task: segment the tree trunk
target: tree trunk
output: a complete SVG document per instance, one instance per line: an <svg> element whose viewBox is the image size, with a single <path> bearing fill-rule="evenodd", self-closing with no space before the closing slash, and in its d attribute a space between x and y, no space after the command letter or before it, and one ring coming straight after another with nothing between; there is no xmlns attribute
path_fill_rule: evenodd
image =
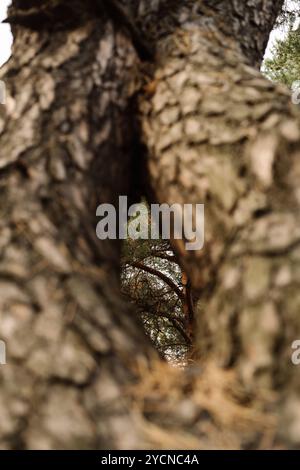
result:
<svg viewBox="0 0 300 470"><path fill-rule="evenodd" d="M300 335L298 283L300 230L298 176L299 114L289 103L288 92L262 78L256 69L283 1L149 0L114 1L136 20L135 26L122 11L94 7L108 2L74 1L70 10L61 2L26 2L34 10L20 10L20 2L15 0L10 12L15 38L13 58L1 71L8 88L6 111L0 122L2 210L0 240L0 337L7 342L8 365L0 368L0 444L2 448L135 448L145 446L190 447L263 446L257 439L262 425L255 414L249 419L249 397L260 397L257 410L279 416L282 442L289 446L300 445L299 376L290 359L290 343ZM135 380L134 365L146 362L148 346L132 311L121 302L119 294L119 243L95 241L96 207L103 202L115 203L119 194L130 194L137 183L139 160L133 100L144 69L149 81L139 101L141 136L147 152L147 173L152 197L161 202L206 203L206 248L201 252L186 252L177 240L172 243L195 290L201 294L201 307L195 312L197 327L194 335L202 369L195 366L185 372L173 370L160 363L136 387L132 397L123 389ZM225 392L230 387L235 401L221 402L218 423L212 409L215 395L221 388L219 377L226 377ZM146 68L140 64L145 43L156 57ZM241 435L236 423L240 419L256 432ZM144 418L137 412L137 401L144 403ZM221 429L207 423L207 410Z"/></svg>
<svg viewBox="0 0 300 470"><path fill-rule="evenodd" d="M256 44L257 35L244 22L252 17L252 8L258 8L261 2L245 2L232 12L237 21L242 14L244 27L242 39L235 33L231 13L225 18L223 12L232 2L220 2L216 12L202 10L202 14L178 12L178 19L183 18L181 27L159 41L159 55L152 83L152 93L141 99L141 126L148 155L148 165L153 196L158 201L168 203L205 203L205 249L199 252L186 252L182 241L173 240L173 245L192 281L193 288L201 292L201 306L198 310L195 353L202 363L209 362L235 371L244 389L263 397L264 407L278 412L282 439L291 446L300 446L299 422L300 382L298 371L291 361L292 342L300 337L299 304L299 246L300 242L299 191L299 168L300 118L298 110L292 104L287 90L266 80L250 64L256 65L258 53L262 53L266 37ZM266 35L274 18L274 2L264 2L263 16L270 22L264 28ZM234 31L233 35L226 34L229 27ZM222 23L228 18L227 29Z"/></svg>
<svg viewBox="0 0 300 470"><path fill-rule="evenodd" d="M148 347L133 312L119 298L119 247L117 242L98 242L95 235L96 207L103 202L115 203L119 194L128 194L130 189L134 131L130 117L132 97L135 90L135 73L139 60L131 41L105 14L94 19L86 6L82 4L82 15L75 9L65 28L60 28L61 13L44 18L35 30L14 25L15 40L12 60L2 69L2 77L8 89L7 104L1 120L0 148L1 190L0 333L7 346L7 366L0 368L0 448L114 448L135 447L141 444L136 434L133 414L122 394L122 387L134 379L131 368Z"/></svg>

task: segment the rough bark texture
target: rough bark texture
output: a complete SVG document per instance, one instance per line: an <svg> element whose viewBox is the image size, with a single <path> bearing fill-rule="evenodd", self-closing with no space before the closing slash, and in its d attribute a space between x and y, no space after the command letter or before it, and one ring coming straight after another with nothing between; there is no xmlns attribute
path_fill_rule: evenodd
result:
<svg viewBox="0 0 300 470"><path fill-rule="evenodd" d="M299 311L299 258L300 229L299 210L299 113L290 106L287 92L262 78L256 68L282 1L264 0L231 1L219 0L123 0L115 3L122 6L130 19L104 7L106 2L73 1L71 10L61 1L14 1L10 14L15 36L13 59L0 72L9 89L6 113L0 120L0 183L2 190L0 246L0 332L8 347L8 365L0 369L0 447L5 448L134 448L145 445L156 447L263 447L275 444L273 433L278 434L273 416L280 415L283 441L289 446L300 445L299 374L290 361L290 343L300 335ZM161 202L206 203L206 248L200 253L186 253L179 242L173 244L194 288L201 293L201 306L196 313L196 351L202 362L183 372L160 364L152 371L143 366L144 378L131 397L123 388L133 381L132 364L145 356L146 342L132 312L120 302L118 290L118 243L95 241L95 208L102 202L114 202L119 194L130 193L139 175L135 175L135 129L132 98L137 89L145 43L156 57L146 70L147 86L139 101L141 136L146 149L148 179L155 199ZM273 429L267 440L261 440L259 434L268 426ZM272 421L266 420L265 410L271 411ZM137 411L142 408L146 422ZM248 408L254 402L255 413Z"/></svg>
<svg viewBox="0 0 300 470"><path fill-rule="evenodd" d="M1 338L7 343L8 365L0 368L0 448L81 448L134 447L139 445L121 387L133 378L129 368L145 347L146 342L134 316L119 298L119 243L95 241L96 207L102 202L115 202L118 194L129 194L133 133L132 120L129 119L132 95L135 90L135 72L139 60L130 40L107 17L91 18L87 11L80 24L75 25L62 30L49 23L41 24L41 31L16 26L13 59L2 69L1 76L8 88L7 104L0 122L1 212L0 251L0 324ZM130 425L132 433L126 432Z"/></svg>
<svg viewBox="0 0 300 470"><path fill-rule="evenodd" d="M300 336L299 307L299 248L300 240L299 195L299 111L291 104L288 91L267 81L255 69L250 67L239 46L224 34L219 25L219 17L197 18L193 16L187 18L178 30L160 41L158 63L153 78L151 95L146 95L141 101L142 129L148 153L148 167L155 198L161 202L174 203L206 203L206 248L200 252L185 252L183 243L174 239L173 244L196 289L202 292L201 303L197 316L196 353L203 362L212 360L221 366L235 369L247 390L271 396L269 391L276 391L281 404L275 407L282 421L281 433L290 446L300 445L299 420L299 373L291 361L291 343ZM249 30L245 30L243 42L247 40Z"/></svg>

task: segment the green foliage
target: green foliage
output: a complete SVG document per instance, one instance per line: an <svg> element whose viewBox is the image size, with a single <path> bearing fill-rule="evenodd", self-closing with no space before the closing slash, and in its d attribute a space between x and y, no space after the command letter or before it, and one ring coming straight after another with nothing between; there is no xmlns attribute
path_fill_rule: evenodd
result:
<svg viewBox="0 0 300 470"><path fill-rule="evenodd" d="M168 240L154 240L148 239L137 239L127 238L123 245L121 282L123 295L135 305L136 309L142 320L145 331L161 355L170 361L182 363L186 356L190 346L189 338L186 333L186 320L183 310L182 299L180 295L182 291L181 277L182 273ZM132 223L137 221L137 217L131 217L128 222L128 228ZM139 221L144 225L146 215L139 216ZM148 207L146 202L142 201L141 206ZM141 233L141 226L137 232Z"/></svg>
<svg viewBox="0 0 300 470"><path fill-rule="evenodd" d="M178 296L176 289L181 290L181 272L168 241L162 240L135 240L127 239L123 246L122 269L122 294L133 303L142 320L146 333L162 356L173 362L182 362L187 354L190 345L185 332L185 319L182 308L182 301ZM164 276L170 280L169 284L165 283ZM147 271L149 267L151 272Z"/></svg>
<svg viewBox="0 0 300 470"><path fill-rule="evenodd" d="M285 0L284 3L282 11L280 15L277 20L276 25L277 27L282 25L286 26L287 25L291 28L293 25L297 17L299 17L300 13L300 5L299 0Z"/></svg>
<svg viewBox="0 0 300 470"><path fill-rule="evenodd" d="M295 31L290 30L286 39L277 41L273 49L273 57L270 59L266 59L264 66L264 73L273 81L282 83L292 88L293 83L300 80L300 30L298 29Z"/></svg>

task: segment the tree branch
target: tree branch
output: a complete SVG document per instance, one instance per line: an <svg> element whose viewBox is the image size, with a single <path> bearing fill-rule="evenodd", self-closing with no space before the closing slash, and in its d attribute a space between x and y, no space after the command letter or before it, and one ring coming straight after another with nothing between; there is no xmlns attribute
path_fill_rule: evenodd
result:
<svg viewBox="0 0 300 470"><path fill-rule="evenodd" d="M184 300L184 296L182 292L178 286L167 276L161 272L142 263L137 261L130 263L130 266L140 269L153 275L159 278L172 289L181 300Z"/></svg>

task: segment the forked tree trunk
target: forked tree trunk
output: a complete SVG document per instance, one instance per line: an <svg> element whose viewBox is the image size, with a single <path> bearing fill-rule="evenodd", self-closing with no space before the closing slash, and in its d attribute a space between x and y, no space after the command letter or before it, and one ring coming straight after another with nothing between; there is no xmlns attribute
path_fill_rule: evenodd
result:
<svg viewBox="0 0 300 470"><path fill-rule="evenodd" d="M0 183L2 189L0 247L0 336L7 343L8 365L0 368L0 447L5 448L135 448L146 444L139 427L140 419L125 389L134 379L132 363L144 360L148 346L133 313L120 301L118 285L119 243L95 241L95 209L102 202L116 202L118 195L131 193L139 178L135 157L138 150L133 100L139 81L140 61L135 47L145 43L156 48L155 59L147 71L150 81L140 99L141 136L147 150L147 169L153 197L160 202L206 203L206 246L200 253L186 253L180 244L173 243L195 289L202 294L197 316L196 348L203 365L208 361L233 370L245 390L264 397L278 391L274 404L263 398L261 407L278 414L284 425L283 440L290 446L300 444L299 420L299 373L290 360L290 343L300 335L298 280L300 231L299 208L299 113L290 104L287 92L263 79L256 69L283 1L167 0L142 0L120 1L135 19L142 41L131 27L122 30L122 14L113 20L104 8L94 9L102 2L75 1L69 9L64 2L27 1L36 11L18 11L22 2L14 0L11 15L15 36L13 59L1 71L9 92L5 113L0 122ZM153 398L161 414L147 410L147 416L164 435L166 447L171 426L190 434L177 445L198 446L202 435L198 396L189 384L198 368L179 379L173 370L167 389L155 382Z"/></svg>

